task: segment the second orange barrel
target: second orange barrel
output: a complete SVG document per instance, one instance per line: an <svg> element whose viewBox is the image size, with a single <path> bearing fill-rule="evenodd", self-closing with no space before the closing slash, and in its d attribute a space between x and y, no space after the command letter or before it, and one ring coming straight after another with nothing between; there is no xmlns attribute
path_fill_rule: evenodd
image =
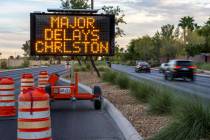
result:
<svg viewBox="0 0 210 140"><path fill-rule="evenodd" d="M21 80L21 94L25 88L26 89L34 87L34 82L33 75L30 73L26 73L22 75Z"/></svg>

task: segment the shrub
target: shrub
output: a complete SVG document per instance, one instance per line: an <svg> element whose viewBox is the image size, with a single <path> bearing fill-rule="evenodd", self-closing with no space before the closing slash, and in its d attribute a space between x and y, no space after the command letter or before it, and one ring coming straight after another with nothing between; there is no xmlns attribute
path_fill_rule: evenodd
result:
<svg viewBox="0 0 210 140"><path fill-rule="evenodd" d="M6 61L2 61L1 64L1 68L3 69L7 69L8 68L7 63Z"/></svg>
<svg viewBox="0 0 210 140"><path fill-rule="evenodd" d="M197 65L199 69L206 70L210 70L210 64L208 63L198 63L195 65Z"/></svg>
<svg viewBox="0 0 210 140"><path fill-rule="evenodd" d="M29 67L30 65L30 61L28 59L24 59L24 62L22 63L22 67Z"/></svg>
<svg viewBox="0 0 210 140"><path fill-rule="evenodd" d="M121 73L120 72L117 76L115 81L118 86L123 89L128 89L129 85L129 81L130 81L128 77L129 76L124 75Z"/></svg>
<svg viewBox="0 0 210 140"><path fill-rule="evenodd" d="M82 65L79 69L79 71L87 71L87 67L83 66Z"/></svg>
<svg viewBox="0 0 210 140"><path fill-rule="evenodd" d="M153 94L149 99L149 110L151 113L160 114L168 114L172 112L172 110L174 103L173 105L174 99L172 93L171 93L164 89L159 89L157 93L158 94Z"/></svg>
<svg viewBox="0 0 210 140"><path fill-rule="evenodd" d="M150 96L151 96L156 93L155 88L151 86L147 83L142 82L132 81L130 84L130 93L139 100L143 102L147 102Z"/></svg>
<svg viewBox="0 0 210 140"><path fill-rule="evenodd" d="M88 64L87 62L86 67L87 70L91 70L92 65L89 63Z"/></svg>
<svg viewBox="0 0 210 140"><path fill-rule="evenodd" d="M210 106L203 105L200 101L196 100L191 101L183 100L181 104L176 111L175 117L176 117L174 122L172 123L167 127L160 131L160 133L158 134L153 138L150 140L197 140L210 138L209 134L210 130Z"/></svg>
<svg viewBox="0 0 210 140"><path fill-rule="evenodd" d="M117 72L115 72L111 70L107 70L103 73L102 78L105 82L109 82L115 84L115 80L117 76Z"/></svg>
<svg viewBox="0 0 210 140"><path fill-rule="evenodd" d="M98 70L102 72L106 71L108 68L105 66L98 66Z"/></svg>

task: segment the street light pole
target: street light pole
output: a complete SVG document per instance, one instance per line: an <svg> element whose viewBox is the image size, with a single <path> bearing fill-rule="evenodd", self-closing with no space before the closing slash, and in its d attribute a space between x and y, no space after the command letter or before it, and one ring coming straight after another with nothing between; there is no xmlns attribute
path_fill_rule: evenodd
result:
<svg viewBox="0 0 210 140"><path fill-rule="evenodd" d="M91 8L93 11L94 7L94 0L91 0Z"/></svg>

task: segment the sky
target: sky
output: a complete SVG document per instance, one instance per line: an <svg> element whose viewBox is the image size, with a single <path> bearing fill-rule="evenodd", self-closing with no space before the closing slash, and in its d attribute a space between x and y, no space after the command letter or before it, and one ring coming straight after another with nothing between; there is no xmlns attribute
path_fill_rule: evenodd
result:
<svg viewBox="0 0 210 140"><path fill-rule="evenodd" d="M100 9L103 5L112 6L120 6L124 13L127 24L119 26L125 31L126 35L122 38L118 38L117 40L121 47L126 47L131 39L143 36L144 35L153 35L157 31L165 24L174 24L176 27L180 18L184 16L190 16L194 17L196 24L203 25L207 21L210 16L210 0L95 0L95 9ZM21 48L23 43L30 38L30 29L29 31L30 23L30 18L29 13L35 11L46 11L47 8L60 8L61 3L60 0L0 0L0 51L2 54L0 58L6 58L11 55L15 56L24 54Z"/></svg>

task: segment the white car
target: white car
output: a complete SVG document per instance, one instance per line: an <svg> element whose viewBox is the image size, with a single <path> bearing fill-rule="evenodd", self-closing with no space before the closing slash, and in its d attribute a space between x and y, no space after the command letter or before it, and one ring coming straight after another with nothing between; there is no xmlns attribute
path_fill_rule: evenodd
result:
<svg viewBox="0 0 210 140"><path fill-rule="evenodd" d="M167 64L169 63L162 63L159 69L160 74L161 73L164 73L167 69L169 65Z"/></svg>

